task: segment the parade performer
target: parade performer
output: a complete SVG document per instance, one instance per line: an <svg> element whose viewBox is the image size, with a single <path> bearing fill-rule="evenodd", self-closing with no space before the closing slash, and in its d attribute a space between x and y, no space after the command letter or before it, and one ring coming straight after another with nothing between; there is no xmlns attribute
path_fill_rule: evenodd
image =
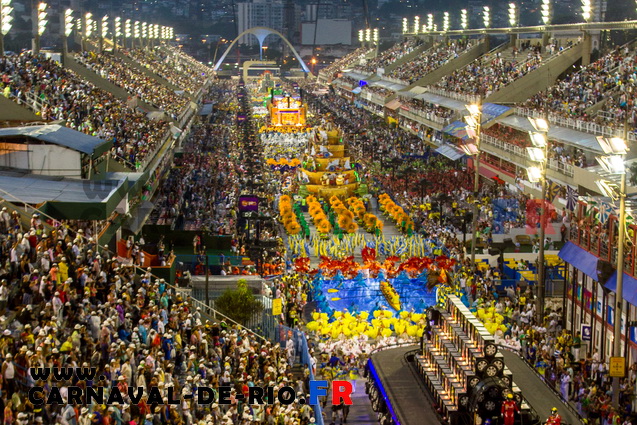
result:
<svg viewBox="0 0 637 425"><path fill-rule="evenodd" d="M513 394L509 393L506 400L502 403L501 412L503 419L504 425L514 425L515 413L519 413L519 408L516 402L513 397Z"/></svg>
<svg viewBox="0 0 637 425"><path fill-rule="evenodd" d="M548 418L546 422L546 425L561 425L561 416L558 414L556 406L551 410L551 414Z"/></svg>

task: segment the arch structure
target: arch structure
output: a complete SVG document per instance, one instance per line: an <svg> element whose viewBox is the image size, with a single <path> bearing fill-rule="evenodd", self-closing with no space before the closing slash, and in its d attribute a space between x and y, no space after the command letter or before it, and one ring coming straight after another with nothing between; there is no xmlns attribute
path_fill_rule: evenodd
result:
<svg viewBox="0 0 637 425"><path fill-rule="evenodd" d="M226 57L241 37L250 34L254 35L257 39L259 43L259 52L260 58L262 58L263 46L264 40L270 35L277 35L287 44L299 62L304 72L309 73L310 71L306 64L304 62L299 54L293 46L283 34L273 29L266 27L254 27L244 31L235 38L214 66L213 70L217 71Z"/></svg>

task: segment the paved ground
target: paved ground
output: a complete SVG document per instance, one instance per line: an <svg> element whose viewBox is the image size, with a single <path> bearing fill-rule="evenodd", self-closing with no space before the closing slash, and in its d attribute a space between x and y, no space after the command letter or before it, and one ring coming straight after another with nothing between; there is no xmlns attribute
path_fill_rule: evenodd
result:
<svg viewBox="0 0 637 425"><path fill-rule="evenodd" d="M352 397L353 404L350 408L347 420L347 424L362 425L370 425L377 424L378 422L376 413L372 409L371 404L368 396L365 392L365 379L357 379L355 385L355 391ZM324 421L325 425L330 425L332 417L330 407L328 406L325 412ZM333 423L338 425L342 423L340 416L333 419Z"/></svg>

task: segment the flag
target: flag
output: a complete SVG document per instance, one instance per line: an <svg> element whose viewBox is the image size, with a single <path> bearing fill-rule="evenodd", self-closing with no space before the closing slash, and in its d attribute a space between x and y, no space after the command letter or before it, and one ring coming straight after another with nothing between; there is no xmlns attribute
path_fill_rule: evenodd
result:
<svg viewBox="0 0 637 425"><path fill-rule="evenodd" d="M551 202L552 203L557 196L558 195L560 186L556 183L553 181L548 180L550 181L549 185L547 189L548 191L547 195L549 202Z"/></svg>
<svg viewBox="0 0 637 425"><path fill-rule="evenodd" d="M605 224L608 220L610 216L613 212L613 209L611 205L605 202L601 202L599 206L599 211L597 217L599 221L601 224Z"/></svg>
<svg viewBox="0 0 637 425"><path fill-rule="evenodd" d="M566 208L573 212L577 204L579 196L577 192L572 188L569 186L567 186L566 195Z"/></svg>

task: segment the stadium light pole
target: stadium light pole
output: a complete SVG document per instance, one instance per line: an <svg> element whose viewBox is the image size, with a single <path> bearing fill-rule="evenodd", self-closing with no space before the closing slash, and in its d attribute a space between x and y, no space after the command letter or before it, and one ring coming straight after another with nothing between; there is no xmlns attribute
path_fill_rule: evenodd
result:
<svg viewBox="0 0 637 425"><path fill-rule="evenodd" d="M462 9L461 12L461 27L464 31L465 30L468 28L468 18L467 9Z"/></svg>
<svg viewBox="0 0 637 425"><path fill-rule="evenodd" d="M39 2L35 11L34 29L33 48L32 48L34 55L38 55L40 52L40 38L43 34L45 32L48 21L46 18L48 14L47 11L47 4L43 2Z"/></svg>
<svg viewBox="0 0 637 425"><path fill-rule="evenodd" d="M13 16L11 15L13 11L13 7L11 5L11 0L1 0L0 5L0 55L4 55L4 38L12 28L12 24Z"/></svg>
<svg viewBox="0 0 637 425"><path fill-rule="evenodd" d="M414 21L414 34L417 35L418 35L420 28L420 18L419 16L415 16Z"/></svg>
<svg viewBox="0 0 637 425"><path fill-rule="evenodd" d="M93 24L92 13L88 12L87 12L84 17L83 31L82 44L82 50L85 51L86 49L86 43L91 36L93 31Z"/></svg>
<svg viewBox="0 0 637 425"><path fill-rule="evenodd" d="M136 38L137 39L141 46L140 35L140 23L139 21L135 21L134 23L133 30L133 36L135 40ZM134 39L133 42L132 41L131 45L134 49Z"/></svg>
<svg viewBox="0 0 637 425"><path fill-rule="evenodd" d="M408 18L407 20L406 16L403 20L402 31L404 35L408 34L409 30ZM359 35L360 33L363 30L359 30ZM360 42L360 38L359 36L359 40Z"/></svg>
<svg viewBox="0 0 637 425"><path fill-rule="evenodd" d="M488 6L484 6L483 9L482 17L483 17L484 28L486 29L490 28L491 20L490 7Z"/></svg>
<svg viewBox="0 0 637 425"><path fill-rule="evenodd" d="M541 181L541 206L539 236L538 269L537 278L536 316L538 324L542 324L544 312L545 272L545 256L544 252L545 240L545 228L547 217L547 212L548 202L546 199L547 183L546 174L548 163L548 136L549 126L547 120L540 118L535 119L528 118L535 131L529 133L533 146L527 148L527 153L529 158L535 165L527 168L529 180L534 183Z"/></svg>
<svg viewBox="0 0 637 425"><path fill-rule="evenodd" d="M598 180L596 183L604 195L611 197L614 201L619 200L619 217L617 247L617 271L613 331L613 344L612 357L621 357L621 323L623 312L623 295L624 256L626 229L625 225L626 219L626 170L624 158L628 151L626 141L628 140L627 123L624 124L624 138L607 138L597 137L605 156L595 158L608 174L620 175L620 186L618 192L616 187L604 180ZM615 408L619 408L619 383L620 377L614 376L612 383L612 403Z"/></svg>
<svg viewBox="0 0 637 425"><path fill-rule="evenodd" d="M99 51L103 53L104 47L104 40L108 35L108 15L104 15L106 16L103 16L100 22L99 37Z"/></svg>
<svg viewBox="0 0 637 425"><path fill-rule="evenodd" d="M124 29L124 37L125 39L123 43L124 48L128 47L127 46L126 42L132 43L132 23L131 19L127 19L125 20Z"/></svg>
<svg viewBox="0 0 637 425"><path fill-rule="evenodd" d="M465 120L468 128L468 134L473 137L475 144L475 149L465 150L465 153L473 155L474 176L473 211L471 253L471 266L474 271L476 267L475 256L477 241L477 237L479 190L480 172L479 174L480 154L481 113L481 101L475 104L465 105L469 112L469 116L465 116Z"/></svg>
<svg viewBox="0 0 637 425"><path fill-rule="evenodd" d="M122 32L121 17L115 17L114 22L113 50L115 51L117 48L118 44L118 40L121 40L122 34Z"/></svg>
<svg viewBox="0 0 637 425"><path fill-rule="evenodd" d="M434 30L434 15L431 13L430 12L427 16L427 30L430 32Z"/></svg>
<svg viewBox="0 0 637 425"><path fill-rule="evenodd" d="M64 56L68 55L68 38L72 33L74 26L73 9L66 9L62 15L62 22L63 28L62 37L63 59L64 61Z"/></svg>

